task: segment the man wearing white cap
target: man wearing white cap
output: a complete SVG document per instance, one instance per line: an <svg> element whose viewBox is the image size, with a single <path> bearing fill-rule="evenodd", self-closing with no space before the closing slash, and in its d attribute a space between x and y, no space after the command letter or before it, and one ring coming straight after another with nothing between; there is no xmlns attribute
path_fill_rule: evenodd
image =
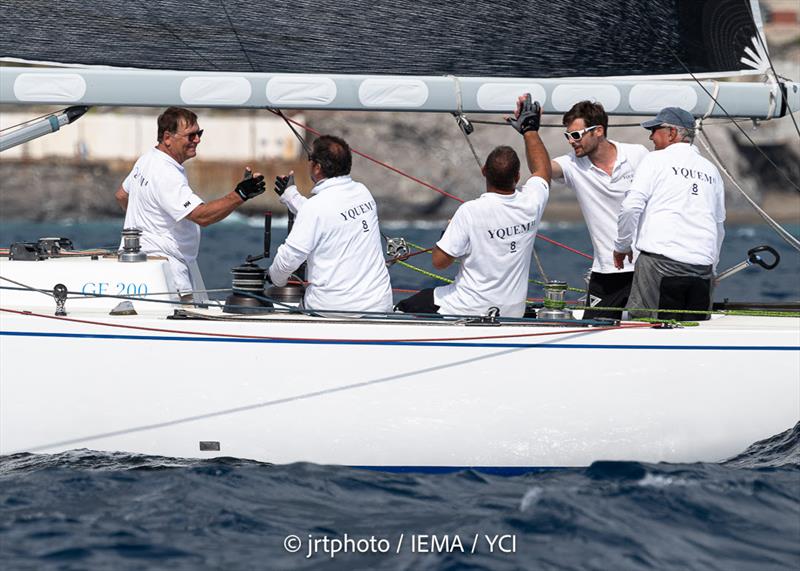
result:
<svg viewBox="0 0 800 571"><path fill-rule="evenodd" d="M622 268L625 258L632 258L632 239L638 228L636 247L640 253L635 265L632 289L627 306L633 317L657 317L655 312L640 309L660 309L709 311L711 304L711 287L724 235L725 210L723 185L719 172L693 145L695 123L692 114L678 107L668 107L661 110L656 117L640 124L650 131L655 150L644 158L638 167L629 191L621 206L613 256L616 268ZM657 316L661 319L708 319L708 314L689 314L660 311Z"/></svg>

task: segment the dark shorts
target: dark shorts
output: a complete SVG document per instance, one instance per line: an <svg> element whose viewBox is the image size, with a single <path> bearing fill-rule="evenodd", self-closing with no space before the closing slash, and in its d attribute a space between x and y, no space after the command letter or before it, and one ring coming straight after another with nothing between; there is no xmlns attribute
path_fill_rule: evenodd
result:
<svg viewBox="0 0 800 571"><path fill-rule="evenodd" d="M412 296L401 301L395 306L395 310L407 313L432 314L437 313L440 307L434 303L434 288L427 288L420 291Z"/></svg>
<svg viewBox="0 0 800 571"><path fill-rule="evenodd" d="M633 280L633 271L607 274L592 272L590 277L586 304L587 308L584 312L583 319L609 318L614 319L621 319L623 310L628 300ZM620 310L595 310L588 307L599 298L593 305L599 307L618 307Z"/></svg>

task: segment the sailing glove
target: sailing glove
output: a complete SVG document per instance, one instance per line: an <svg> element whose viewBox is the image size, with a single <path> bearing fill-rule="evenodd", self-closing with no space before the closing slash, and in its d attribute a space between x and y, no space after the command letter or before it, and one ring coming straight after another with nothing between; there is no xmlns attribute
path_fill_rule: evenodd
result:
<svg viewBox="0 0 800 571"><path fill-rule="evenodd" d="M246 178L236 185L235 191L244 202L255 197L261 194L266 190L263 174L256 177Z"/></svg>
<svg viewBox="0 0 800 571"><path fill-rule="evenodd" d="M294 178L293 173L286 176L277 176L275 180L274 191L280 198L283 194L288 187L296 185L295 184Z"/></svg>
<svg viewBox="0 0 800 571"><path fill-rule="evenodd" d="M530 94L526 94L525 98L519 110L518 116L514 119L506 118L510 125L521 134L531 131L538 131L540 127L540 119L541 107L538 102L532 102Z"/></svg>

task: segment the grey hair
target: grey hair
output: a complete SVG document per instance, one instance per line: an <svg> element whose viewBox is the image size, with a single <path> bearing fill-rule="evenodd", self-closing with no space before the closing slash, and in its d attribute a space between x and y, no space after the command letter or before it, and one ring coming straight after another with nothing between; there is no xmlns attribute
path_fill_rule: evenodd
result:
<svg viewBox="0 0 800 571"><path fill-rule="evenodd" d="M662 126L670 127L671 128L676 129L681 142L686 142L692 145L696 133L696 129L692 128L687 128L666 123L663 123Z"/></svg>

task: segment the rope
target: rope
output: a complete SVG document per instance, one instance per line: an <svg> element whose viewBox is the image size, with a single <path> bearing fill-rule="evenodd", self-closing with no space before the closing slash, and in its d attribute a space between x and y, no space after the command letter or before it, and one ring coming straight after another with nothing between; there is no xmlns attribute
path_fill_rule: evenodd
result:
<svg viewBox="0 0 800 571"><path fill-rule="evenodd" d="M312 151L309 144L307 142L304 137L301 136L286 116L280 109L268 107L268 111L281 117L292 132L298 140L306 153L308 158L310 159L312 155Z"/></svg>
<svg viewBox="0 0 800 571"><path fill-rule="evenodd" d="M238 339L270 340L275 341L318 342L362 343L366 344L387 343L453 342L489 340L521 338L596 332L611 330L646 328L651 328L652 324L638 323L633 323L604 327L586 327L578 329L569 329L554 331L497 335L485 335L470 337L420 338L383 339L331 338L332 339L244 335L159 328L93 321L64 317L60 317L23 311L0 308L0 312L50 319L115 328L192 336Z"/></svg>
<svg viewBox="0 0 800 571"><path fill-rule="evenodd" d="M421 251L416 253L423 253L431 249L425 249L421 246L408 241L407 240L406 244ZM571 287L567 287L567 290L576 293L586 293L588 290ZM529 279L527 282L542 286L546 285L546 282L533 279ZM425 272L426 271L409 264L405 264L406 267L415 271ZM430 276L447 282L447 278L426 272Z"/></svg>
<svg viewBox="0 0 800 571"><path fill-rule="evenodd" d="M402 171L363 152L351 147L352 152L364 158L432 190L438 193L453 199L461 203L466 201L441 189L433 185ZM592 256L570 247L557 241L546 237L539 233L537 237L542 239L552 244L582 256L588 259L593 259ZM291 123L300 127L318 136L322 135L320 132L291 118L285 117L284 119L287 123ZM278 114L277 112L270 110L274 113Z"/></svg>
<svg viewBox="0 0 800 571"><path fill-rule="evenodd" d="M543 268L543 266L536 250L535 245L532 249L533 258L537 267L539 274L543 279L546 283L550 281L548 277Z"/></svg>
<svg viewBox="0 0 800 571"><path fill-rule="evenodd" d="M796 190L800 192L800 187L781 169L772 160L760 146L756 144L748 134L708 90L689 68L672 48L667 44L664 45L670 52L675 59L684 69L704 92L710 97L719 108L731 121L748 141L754 149L756 149L779 174ZM646 20L642 21L655 33L653 26L649 24Z"/></svg>
<svg viewBox="0 0 800 571"><path fill-rule="evenodd" d="M716 105L717 98L719 91L719 82L713 81L714 90L713 94L710 99L708 108L705 114L701 118L696 120L696 127L700 128L703 120L707 119L711 114Z"/></svg>
<svg viewBox="0 0 800 571"><path fill-rule="evenodd" d="M722 163L718 155L712 146L710 141L702 130L698 131L699 139L710 156L735 187L747 201L774 231L795 250L800 251L800 241L792 235L766 213L746 192L739 184L733 176L725 167Z"/></svg>
<svg viewBox="0 0 800 571"><path fill-rule="evenodd" d="M405 267L422 274L432 278L440 280L449 284L454 282L454 280L427 271L421 268L414 266L403 261L398 261L397 263Z"/></svg>

